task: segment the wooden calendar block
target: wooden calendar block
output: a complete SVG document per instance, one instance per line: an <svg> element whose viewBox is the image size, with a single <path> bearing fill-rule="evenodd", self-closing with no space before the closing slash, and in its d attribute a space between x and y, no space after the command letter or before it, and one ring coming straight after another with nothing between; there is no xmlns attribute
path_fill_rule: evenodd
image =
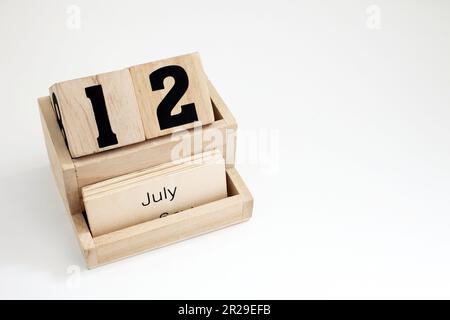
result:
<svg viewBox="0 0 450 320"><path fill-rule="evenodd" d="M145 140L144 131L129 69L124 70L101 74L94 76L57 83L50 88L50 96L59 126L64 135L72 157L75 158L139 142Z"/></svg>
<svg viewBox="0 0 450 320"><path fill-rule="evenodd" d="M208 83L198 53L194 53L131 67L130 69L141 114L146 138L150 139L177 131L211 123L215 120L208 89Z"/></svg>
<svg viewBox="0 0 450 320"><path fill-rule="evenodd" d="M226 174L226 197L169 215L162 219L154 219L98 236L92 235L83 206L82 188L97 183L101 184L107 189L91 190L93 193L106 191L112 186L105 181L111 178L115 181L124 182L122 175L132 174L133 177L139 177L145 171L150 171L172 160L171 150L180 142L167 135L121 148L110 150L85 157L75 158L71 157L50 102L50 97L43 97L38 100L45 140L52 169L57 185L65 204L83 255L89 269L163 246L248 220L252 216L253 200L250 192L234 166L234 154L236 122L232 114L212 84L209 82L209 91L213 106L215 119L211 125L205 126L201 133L191 128L185 132L178 138L190 137L192 141L200 137L201 151L193 148L187 153L195 157L196 153L218 148L226 159L230 158L226 153L231 154L231 161L227 163ZM231 132L233 139L220 139L208 140L213 131ZM228 145L233 145L229 151Z"/></svg>

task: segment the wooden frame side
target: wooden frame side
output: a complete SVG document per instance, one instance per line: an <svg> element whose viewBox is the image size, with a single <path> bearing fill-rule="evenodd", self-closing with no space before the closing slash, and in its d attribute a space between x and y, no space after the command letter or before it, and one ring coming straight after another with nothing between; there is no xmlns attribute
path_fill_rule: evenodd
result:
<svg viewBox="0 0 450 320"><path fill-rule="evenodd" d="M88 268L93 268L98 264L97 257L96 249L94 241L84 216L82 213L72 215L72 220L77 236L80 246L82 254L87 264Z"/></svg>
<svg viewBox="0 0 450 320"><path fill-rule="evenodd" d="M235 193L239 194L242 198L243 204L242 216L244 219L248 219L252 216L253 206L254 201L252 196L248 188L243 180L235 168L227 169L227 175L229 178L235 189Z"/></svg>
<svg viewBox="0 0 450 320"><path fill-rule="evenodd" d="M56 121L49 97L41 97L38 101L45 141L52 170L58 188L67 210L70 214L73 227L76 233L82 253L89 268L97 264L94 241L84 218L81 212L79 197L79 191L75 168L72 160Z"/></svg>
<svg viewBox="0 0 450 320"><path fill-rule="evenodd" d="M45 142L53 174L67 210L73 214L80 212L81 208L79 198L80 197L76 170L74 164L57 123L55 114L54 114L49 97L40 97L38 101Z"/></svg>
<svg viewBox="0 0 450 320"><path fill-rule="evenodd" d="M227 124L227 128L224 136L226 140L224 143L224 150L223 154L225 158L227 168L233 168L235 164L236 145L237 137L237 130L238 126L236 121L234 117L212 83L208 79L208 86L213 106L220 114Z"/></svg>
<svg viewBox="0 0 450 320"><path fill-rule="evenodd" d="M230 128L237 129L237 123L234 117L223 100L214 86L211 81L208 80L208 87L209 91L213 104L218 110L222 117L226 122L228 127Z"/></svg>

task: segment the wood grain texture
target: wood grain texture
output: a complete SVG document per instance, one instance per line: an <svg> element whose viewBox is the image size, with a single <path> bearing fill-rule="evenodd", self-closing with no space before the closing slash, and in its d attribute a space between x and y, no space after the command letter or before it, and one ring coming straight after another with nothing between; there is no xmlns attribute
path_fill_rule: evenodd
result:
<svg viewBox="0 0 450 320"><path fill-rule="evenodd" d="M191 141L189 151L185 156L218 148L224 156L227 168L234 168L236 135L237 125L234 118L212 84L208 82L209 89L216 119L212 124L204 126L202 130L190 129L185 132L174 135L167 135L116 149L106 151L78 158L72 159L64 143L63 137L59 129L51 106L49 97L40 98L39 101L44 131L48 126L52 131L51 136L60 155L52 158L64 161L64 171L67 180L70 174L72 183L59 183L61 192L70 211L74 214L84 209L82 201L80 188L97 182L169 162L172 158L171 152L178 145L184 141ZM57 165L52 167L56 170L55 177L62 168ZM201 141L195 145L193 141ZM52 155L50 146L49 157ZM214 137L222 137L217 139Z"/></svg>
<svg viewBox="0 0 450 320"><path fill-rule="evenodd" d="M214 149L220 149L226 161L226 168L234 167L237 123L226 105L220 97L212 84L208 82L209 90L211 93L211 98L216 114L216 119L212 124L202 127L202 130L190 129L181 134L164 136L118 149L116 149L85 157L74 159L74 163L77 173L78 181L80 188L90 184L164 163L171 161L171 153L173 149L183 141L187 139L191 141L190 152L186 156L196 153ZM193 141L198 141L200 145L195 146Z"/></svg>
<svg viewBox="0 0 450 320"><path fill-rule="evenodd" d="M248 219L252 216L254 199L248 188L236 169L232 168L227 171L227 179L228 193L229 195L238 194L242 197L243 204L242 217L244 219Z"/></svg>
<svg viewBox="0 0 450 320"><path fill-rule="evenodd" d="M163 213L173 214L179 211L224 198L227 196L224 160L220 154L216 152L216 156L199 161L189 161L156 171L151 170L137 177L132 176L123 180L104 187L99 187L97 192L91 192L90 196L83 188L83 199L92 235L97 236L121 229L147 221L160 218Z"/></svg>
<svg viewBox="0 0 450 320"><path fill-rule="evenodd" d="M243 208L247 205L245 201L251 201L242 196L238 193L233 195L231 193L227 198L209 203L195 208L183 211L167 217L146 222L114 232L110 233L94 238L97 251L98 264L101 265L120 259L177 242L238 223L248 220L249 215L244 214ZM228 183L235 184L233 179L240 178L235 169L227 169ZM240 187L232 187L238 192L242 190L240 182L236 180L236 184Z"/></svg>
<svg viewBox="0 0 450 320"><path fill-rule="evenodd" d="M208 89L210 96L210 98L213 104L215 113L215 117L220 119L224 119L227 124L229 128L237 129L237 123L234 117L224 101L211 81L208 80Z"/></svg>
<svg viewBox="0 0 450 320"><path fill-rule="evenodd" d="M48 97L39 98L39 103L43 128L51 165L60 192L68 211L84 257L88 268L98 267L107 263L189 238L237 223L245 221L250 218L253 206L253 198L235 168L226 168L228 198L216 201L171 215L162 219L157 219L126 228L97 237L92 237L89 227L80 207L81 199L79 193L80 181L104 180L104 176L113 177L124 171L132 172L136 168L148 168L145 158L157 157L156 162L164 160L168 155L160 155L170 151L170 139L163 137L133 145L88 156L77 159L72 159L59 129ZM236 124L223 101L212 91L211 98L215 107L216 121L207 127L222 130L236 130ZM95 169L100 169L104 163L109 167L97 175ZM189 133L193 134L193 129L189 129ZM89 174L95 177L90 179ZM123 165L127 162L133 163Z"/></svg>
<svg viewBox="0 0 450 320"><path fill-rule="evenodd" d="M52 109L49 97L41 97L38 101L45 141L52 171L58 188L68 213L78 240L82 254L88 266L92 267L97 265L96 251L93 239L81 210L79 190L73 160L66 146L62 135L57 124L55 115Z"/></svg>
<svg viewBox="0 0 450 320"><path fill-rule="evenodd" d="M196 126L205 125L214 122L214 117L208 87L207 78L204 72L198 53L193 53L131 67L130 70L143 122L146 138L149 139ZM180 114L182 105L194 103L199 121L190 123L175 127L166 129L160 129L157 114L157 108L163 99L174 86L174 80L171 76L164 80L164 89L153 91L150 82L149 77L152 72L163 67L172 65L180 66L186 71L189 81L189 85L187 90L178 102L172 112L172 114Z"/></svg>
<svg viewBox="0 0 450 320"><path fill-rule="evenodd" d="M80 195L75 166L67 148L65 144L64 139L58 126L55 115L52 109L49 97L43 97L38 99L39 108L44 136L49 159L51 167L57 186L67 210L72 213L81 211Z"/></svg>
<svg viewBox="0 0 450 320"><path fill-rule="evenodd" d="M58 83L50 87L50 95L55 94L59 108L70 152L74 158L124 146L145 140L143 127L131 77L129 71L127 69ZM101 85L111 128L117 139L117 143L106 147L99 146L98 138L99 132L95 118L92 102L87 96L85 89L97 85Z"/></svg>
<svg viewBox="0 0 450 320"><path fill-rule="evenodd" d="M175 165L190 161L197 163L201 163L208 160L212 156L216 154L220 154L220 150L215 149L207 152L200 153L175 161L168 162L155 166L150 167L145 169L122 175L95 183L81 188L83 200L90 196L113 189L118 185L127 184L130 180L128 179L134 179L135 182L145 175L156 172L160 173L167 169L173 168Z"/></svg>
<svg viewBox="0 0 450 320"><path fill-rule="evenodd" d="M81 251L86 263L89 268L94 267L98 264L96 247L92 236L83 213L78 213L71 216L73 225L77 236Z"/></svg>

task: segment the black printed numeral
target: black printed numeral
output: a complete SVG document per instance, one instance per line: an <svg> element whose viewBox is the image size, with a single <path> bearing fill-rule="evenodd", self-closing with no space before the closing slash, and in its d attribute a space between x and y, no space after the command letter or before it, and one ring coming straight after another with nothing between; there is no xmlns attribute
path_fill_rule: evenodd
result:
<svg viewBox="0 0 450 320"><path fill-rule="evenodd" d="M118 144L118 141L116 135L112 130L109 119L102 87L101 85L96 85L89 87L85 88L86 95L91 101L98 130L99 134L97 138L99 148L102 148L113 145Z"/></svg>
<svg viewBox="0 0 450 320"><path fill-rule="evenodd" d="M52 104L56 117L57 123L60 129L64 139L66 146L68 145L67 139L63 124L60 109L59 104L56 96L55 93L52 93Z"/></svg>
<svg viewBox="0 0 450 320"><path fill-rule="evenodd" d="M185 104L181 106L181 112L175 115L171 114L172 110L183 96L187 90L189 85L189 80L186 72L182 67L175 65L166 66L152 72L149 77L152 91L155 91L164 89L164 79L168 77L173 77L175 81L174 85L160 103L157 108L157 116L160 128L162 130L198 121L198 117L194 103Z"/></svg>

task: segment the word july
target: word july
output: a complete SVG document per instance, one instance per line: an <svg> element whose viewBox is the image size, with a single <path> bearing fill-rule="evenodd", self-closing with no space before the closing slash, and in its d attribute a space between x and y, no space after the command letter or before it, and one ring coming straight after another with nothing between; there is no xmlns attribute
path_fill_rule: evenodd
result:
<svg viewBox="0 0 450 320"><path fill-rule="evenodd" d="M147 196L146 202L141 202L142 206L147 206L151 204L152 202L155 203L159 202L163 200L167 200L169 198L168 195L169 193L170 197L169 201L173 201L175 197L176 193L177 187L175 187L172 192L169 188L164 187L162 191L159 192L159 197L157 200L155 197L155 193L150 194L148 191L146 194L146 198Z"/></svg>

